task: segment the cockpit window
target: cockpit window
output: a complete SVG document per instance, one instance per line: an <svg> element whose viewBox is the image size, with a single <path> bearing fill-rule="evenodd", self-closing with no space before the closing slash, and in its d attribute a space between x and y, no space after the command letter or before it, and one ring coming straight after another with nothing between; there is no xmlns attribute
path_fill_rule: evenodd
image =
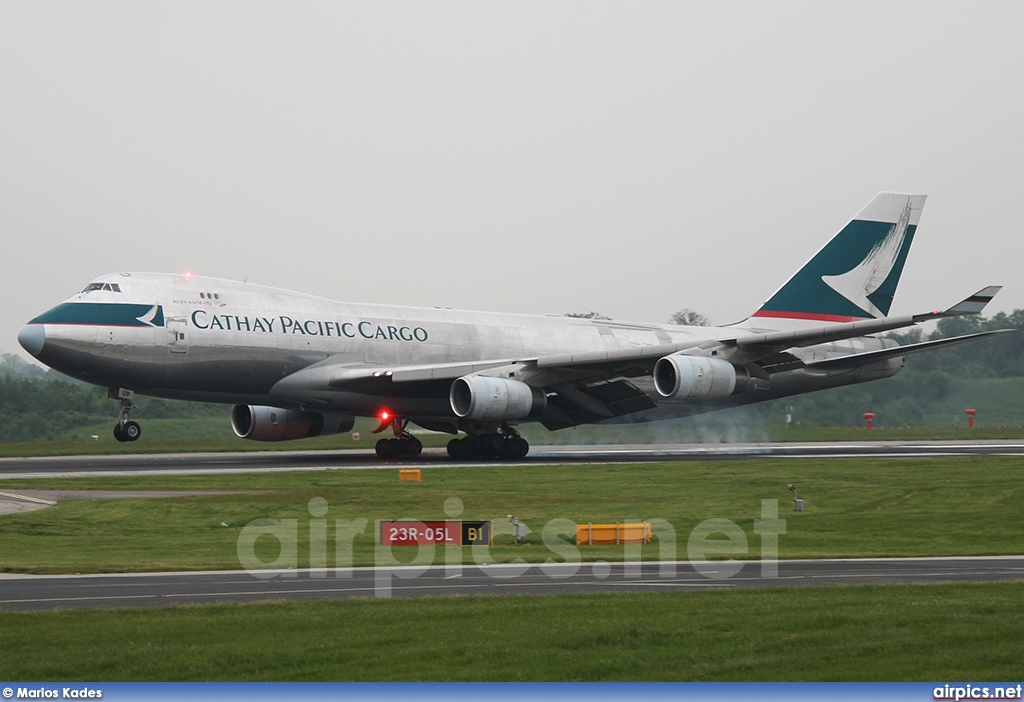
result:
<svg viewBox="0 0 1024 702"><path fill-rule="evenodd" d="M116 284L95 282L90 284L81 292L86 293L94 291L110 291L120 293L121 291L118 283Z"/></svg>

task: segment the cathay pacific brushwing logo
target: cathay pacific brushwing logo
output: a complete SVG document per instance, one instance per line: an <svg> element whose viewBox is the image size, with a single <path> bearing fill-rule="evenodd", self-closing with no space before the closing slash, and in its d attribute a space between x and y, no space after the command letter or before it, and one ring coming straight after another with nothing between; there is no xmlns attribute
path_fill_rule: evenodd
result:
<svg viewBox="0 0 1024 702"><path fill-rule="evenodd" d="M135 317L138 321L147 326L155 327L160 326L164 326L164 323L161 305L155 305L147 312L141 316Z"/></svg>
<svg viewBox="0 0 1024 702"><path fill-rule="evenodd" d="M884 238L873 246L864 259L852 269L843 274L822 276L822 281L859 308L877 318L884 317L886 312L880 311L868 297L882 286L895 266L899 255L904 246L912 211L911 202L909 198L898 220L890 229Z"/></svg>

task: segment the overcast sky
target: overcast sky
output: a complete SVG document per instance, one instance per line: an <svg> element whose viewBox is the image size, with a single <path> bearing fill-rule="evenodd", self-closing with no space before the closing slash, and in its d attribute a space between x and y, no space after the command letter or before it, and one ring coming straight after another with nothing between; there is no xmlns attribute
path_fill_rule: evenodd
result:
<svg viewBox="0 0 1024 702"><path fill-rule="evenodd" d="M722 325L749 315L879 190L923 192L929 197L892 312L913 313L946 306L990 283L1007 286L989 310L1024 308L1021 225L1014 211L1024 193L1024 3L546 2L54 2L0 0L0 229L3 245L0 351L16 351L19 326L105 273L122 270L185 272L301 290L336 299L541 313L595 310L620 319L662 322L681 306L694 308Z"/></svg>

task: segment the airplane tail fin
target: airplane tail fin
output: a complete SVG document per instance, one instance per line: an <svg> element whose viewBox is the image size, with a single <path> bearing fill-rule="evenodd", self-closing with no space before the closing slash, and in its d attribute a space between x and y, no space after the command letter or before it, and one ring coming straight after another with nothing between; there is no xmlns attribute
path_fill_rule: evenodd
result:
<svg viewBox="0 0 1024 702"><path fill-rule="evenodd" d="M753 315L760 323L775 319L806 320L820 322L846 322L887 316L914 236L926 196L918 194L879 193L836 235Z"/></svg>

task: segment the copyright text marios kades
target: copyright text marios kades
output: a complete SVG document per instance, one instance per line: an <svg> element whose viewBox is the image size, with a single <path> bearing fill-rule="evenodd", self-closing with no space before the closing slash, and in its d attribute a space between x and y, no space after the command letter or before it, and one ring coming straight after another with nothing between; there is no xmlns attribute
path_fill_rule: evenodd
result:
<svg viewBox="0 0 1024 702"><path fill-rule="evenodd" d="M82 687L44 688L32 688L18 687L16 694L16 699L96 699L104 697L101 689Z"/></svg>

